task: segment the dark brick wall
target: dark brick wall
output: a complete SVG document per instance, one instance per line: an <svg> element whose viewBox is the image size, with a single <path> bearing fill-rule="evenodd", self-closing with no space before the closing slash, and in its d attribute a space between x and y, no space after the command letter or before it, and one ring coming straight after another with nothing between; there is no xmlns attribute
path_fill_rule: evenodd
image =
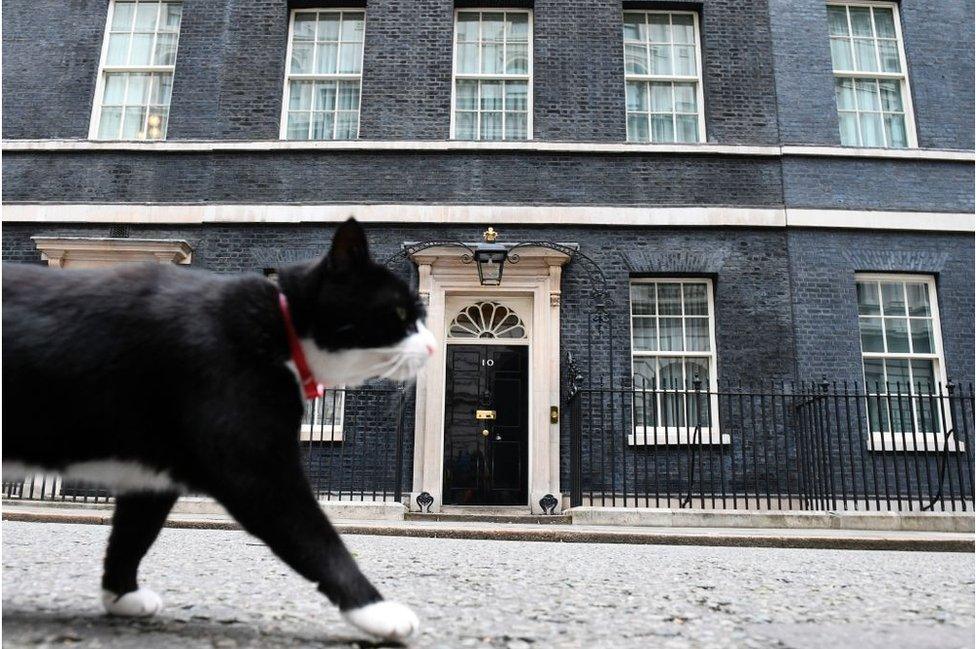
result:
<svg viewBox="0 0 976 649"><path fill-rule="evenodd" d="M854 275L858 271L918 273L936 276L943 340L948 374L957 380L971 382L974 376L974 243L971 235L848 232L804 230L791 230L788 236L797 342L797 366L799 375L818 378L822 373L837 380L862 381Z"/></svg>
<svg viewBox="0 0 976 649"><path fill-rule="evenodd" d="M4 2L2 14L3 39L2 48L3 58L2 98L4 138L86 138L89 130L93 96L109 0L74 0L70 2Z"/></svg>
<svg viewBox="0 0 976 649"><path fill-rule="evenodd" d="M220 202L423 203L427 202L480 203L663 205L774 205L780 203L779 165L777 159L718 156L597 155L489 153L345 153L301 152L160 155L128 153L46 155L7 153L2 169L6 201L125 202Z"/></svg>
<svg viewBox="0 0 976 649"><path fill-rule="evenodd" d="M972 149L974 145L973 115L974 111L974 54L973 45L974 5L970 2L932 2L924 0L905 0L899 3L901 22L920 147Z"/></svg>
<svg viewBox="0 0 976 649"><path fill-rule="evenodd" d="M974 209L972 164L964 162L799 157L783 158L784 203L791 207L815 207L841 209L893 210L948 212L970 212Z"/></svg>

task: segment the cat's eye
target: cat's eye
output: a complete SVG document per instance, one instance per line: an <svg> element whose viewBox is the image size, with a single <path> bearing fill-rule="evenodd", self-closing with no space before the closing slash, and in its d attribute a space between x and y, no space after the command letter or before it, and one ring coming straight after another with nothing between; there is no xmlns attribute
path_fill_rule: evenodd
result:
<svg viewBox="0 0 976 649"><path fill-rule="evenodd" d="M396 313L398 317L402 322L406 322L407 318L407 310L403 307L396 307Z"/></svg>

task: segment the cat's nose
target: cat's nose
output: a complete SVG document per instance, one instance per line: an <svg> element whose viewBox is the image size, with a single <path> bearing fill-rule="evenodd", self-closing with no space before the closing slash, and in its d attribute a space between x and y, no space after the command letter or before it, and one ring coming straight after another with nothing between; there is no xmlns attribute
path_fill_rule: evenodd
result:
<svg viewBox="0 0 976 649"><path fill-rule="evenodd" d="M426 348L428 355L429 356L433 356L436 350L436 348L433 343L428 343L426 344Z"/></svg>

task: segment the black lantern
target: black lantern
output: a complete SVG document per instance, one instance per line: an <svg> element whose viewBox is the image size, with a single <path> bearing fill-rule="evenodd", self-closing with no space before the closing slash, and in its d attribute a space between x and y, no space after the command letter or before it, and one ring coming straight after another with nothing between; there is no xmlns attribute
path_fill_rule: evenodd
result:
<svg viewBox="0 0 976 649"><path fill-rule="evenodd" d="M478 245L474 251L474 259L476 263L480 282L482 286L498 286L501 282L503 269L508 253L506 246L496 243L497 233L493 228L489 227L483 234L485 243Z"/></svg>

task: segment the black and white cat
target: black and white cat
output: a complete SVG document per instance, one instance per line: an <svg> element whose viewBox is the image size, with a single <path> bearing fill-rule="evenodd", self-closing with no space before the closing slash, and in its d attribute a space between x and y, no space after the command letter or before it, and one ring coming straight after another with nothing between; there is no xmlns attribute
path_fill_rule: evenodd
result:
<svg viewBox="0 0 976 649"><path fill-rule="evenodd" d="M417 631L418 619L406 605L385 601L360 570L316 502L302 470L298 437L308 383L316 380L329 385L356 385L374 376L404 381L417 373L435 349L435 339L423 325L424 307L403 281L370 259L363 229L352 218L337 229L329 254L319 262L280 269L279 288L260 275L227 276L157 264L132 265L103 270L50 270L33 265L3 265L3 458L5 475L40 471L109 484L118 492L102 581L104 606L111 615L149 616L161 609L160 597L137 584L138 565L158 534L180 490L210 493L247 531L264 541L275 554L318 587L358 629L388 640L405 640Z"/></svg>

